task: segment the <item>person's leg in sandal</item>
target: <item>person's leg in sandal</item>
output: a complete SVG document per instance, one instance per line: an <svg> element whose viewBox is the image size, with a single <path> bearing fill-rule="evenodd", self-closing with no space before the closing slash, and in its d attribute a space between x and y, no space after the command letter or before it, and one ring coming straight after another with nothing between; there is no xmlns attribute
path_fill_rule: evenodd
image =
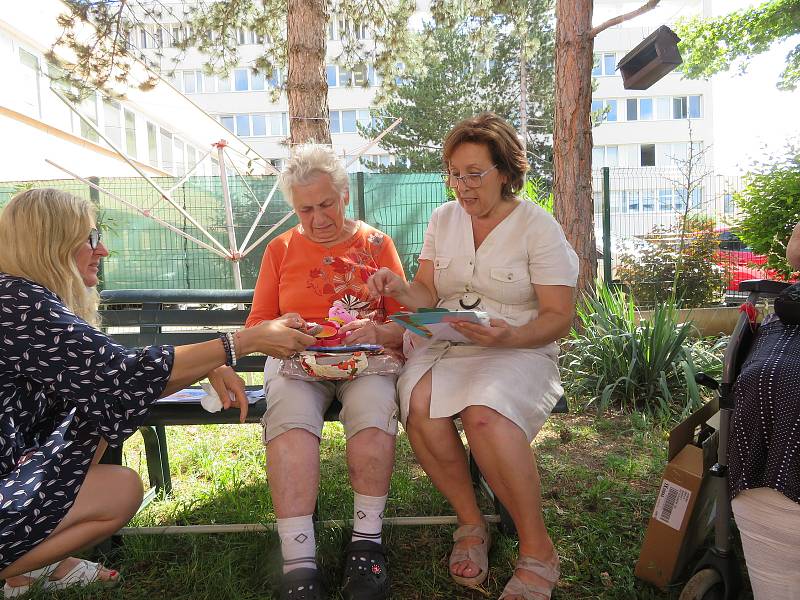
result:
<svg viewBox="0 0 800 600"><path fill-rule="evenodd" d="M491 544L489 525L485 522L482 526L468 525L463 525L457 528L453 535L454 545L449 558L449 566L452 578L461 585L469 587L474 587L483 583L488 575L488 554ZM464 571L463 564L476 566L479 572L475 576L465 576L457 574L456 565L462 566L461 571ZM461 544L461 540L467 540L468 544ZM474 539L479 539L480 543L474 543Z"/></svg>
<svg viewBox="0 0 800 600"><path fill-rule="evenodd" d="M515 524L519 538L520 558L527 557L546 565L557 564L557 556L543 520L541 506L541 485L537 468L527 435L520 427L507 418L490 408L482 406L470 406L461 413L462 422L472 453L489 485L509 512ZM537 571L518 567L514 576L521 582L552 590L556 582L541 576ZM508 600L542 600L547 597L540 592L538 596L512 593L503 597Z"/></svg>
<svg viewBox="0 0 800 600"><path fill-rule="evenodd" d="M383 519L394 461L398 411L394 376L371 375L338 384L342 408L340 416L347 438L347 460L350 480L354 493L354 522L351 540L345 551L342 593L345 600L383 600L388 597L390 584L387 560L382 535Z"/></svg>
<svg viewBox="0 0 800 600"><path fill-rule="evenodd" d="M8 598L27 588L38 580L47 577L49 581L57 581L74 569L81 561L67 555L80 549L92 546L106 539L126 524L140 506L143 494L143 487L138 474L125 466L97 464L106 446L105 442L101 442L74 502L66 515L46 539L0 572L0 579L6 579L4 592ZM120 573L100 567L94 579L99 582L113 582L118 579ZM32 577L27 574L35 570L41 572ZM76 580L75 585L86 585L80 582Z"/></svg>
<svg viewBox="0 0 800 600"><path fill-rule="evenodd" d="M470 476L466 453L459 435L451 418L430 418L430 410L432 375L429 370L417 383L411 392L406 427L407 434L415 454L421 465L439 491L447 498L456 513L460 527L471 526L482 528L486 526L479 508ZM459 535L453 550L458 560L450 562L450 572L455 581L463 585L475 586L485 580L489 570L469 558L470 546L482 547L484 555L489 551L484 536L468 535Z"/></svg>

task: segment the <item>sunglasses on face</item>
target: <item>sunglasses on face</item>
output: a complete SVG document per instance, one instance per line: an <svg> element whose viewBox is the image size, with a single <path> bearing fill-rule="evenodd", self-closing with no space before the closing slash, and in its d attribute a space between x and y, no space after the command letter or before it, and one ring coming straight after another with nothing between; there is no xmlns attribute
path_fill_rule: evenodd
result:
<svg viewBox="0 0 800 600"><path fill-rule="evenodd" d="M88 242L92 250L96 250L102 238L101 233L98 229L92 228L89 233Z"/></svg>

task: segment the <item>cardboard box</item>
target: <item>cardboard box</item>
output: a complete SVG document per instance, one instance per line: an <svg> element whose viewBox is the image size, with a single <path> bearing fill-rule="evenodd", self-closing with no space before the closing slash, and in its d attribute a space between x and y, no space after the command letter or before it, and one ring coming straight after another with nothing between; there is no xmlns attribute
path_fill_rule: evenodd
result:
<svg viewBox="0 0 800 600"><path fill-rule="evenodd" d="M681 575L688 562L706 538L713 525L717 497L708 472L709 467L716 462L718 442L718 399L715 398L670 431L668 461L663 475L659 493L646 532L635 571L637 577L663 588ZM706 422L715 429L714 433L704 440L701 447L695 445L697 429Z"/></svg>

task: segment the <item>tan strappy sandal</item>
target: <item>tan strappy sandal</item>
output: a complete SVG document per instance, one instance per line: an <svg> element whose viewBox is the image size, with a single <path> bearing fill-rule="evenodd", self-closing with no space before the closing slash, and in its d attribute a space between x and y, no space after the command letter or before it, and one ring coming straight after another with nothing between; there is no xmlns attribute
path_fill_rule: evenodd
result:
<svg viewBox="0 0 800 600"><path fill-rule="evenodd" d="M449 562L450 575L455 582L461 585L469 587L475 587L483 583L488 575L488 554L491 543L490 531L487 522L483 525L463 525L457 528L453 535L454 544L465 538L470 537L480 538L483 542L464 548L454 547L450 555ZM474 577L464 577L453 574L452 569L453 564L464 561L471 561L482 570Z"/></svg>
<svg viewBox="0 0 800 600"><path fill-rule="evenodd" d="M514 569L521 569L534 573L546 581L549 585L525 582L513 575L504 588L499 600L512 596L520 596L526 600L549 600L560 576L560 563L557 553L554 558L546 563L529 556L520 555Z"/></svg>

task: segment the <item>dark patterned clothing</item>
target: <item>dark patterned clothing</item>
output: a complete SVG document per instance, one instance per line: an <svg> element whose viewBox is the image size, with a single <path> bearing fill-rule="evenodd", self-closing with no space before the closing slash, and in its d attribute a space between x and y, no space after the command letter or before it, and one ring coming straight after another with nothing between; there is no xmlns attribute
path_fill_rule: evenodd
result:
<svg viewBox="0 0 800 600"><path fill-rule="evenodd" d="M767 487L777 490L793 501L800 503L800 326L789 326L777 319L759 328L751 353L745 362L734 386L735 408L731 425L731 435L728 452L729 470L729 490L731 499L745 489Z"/></svg>
<svg viewBox="0 0 800 600"><path fill-rule="evenodd" d="M175 350L170 346L129 350L117 344L68 310L54 293L30 281L0 273L0 569L5 568L44 540L64 517L76 498L101 437L105 438L110 446L118 446L135 431L169 381Z"/></svg>

